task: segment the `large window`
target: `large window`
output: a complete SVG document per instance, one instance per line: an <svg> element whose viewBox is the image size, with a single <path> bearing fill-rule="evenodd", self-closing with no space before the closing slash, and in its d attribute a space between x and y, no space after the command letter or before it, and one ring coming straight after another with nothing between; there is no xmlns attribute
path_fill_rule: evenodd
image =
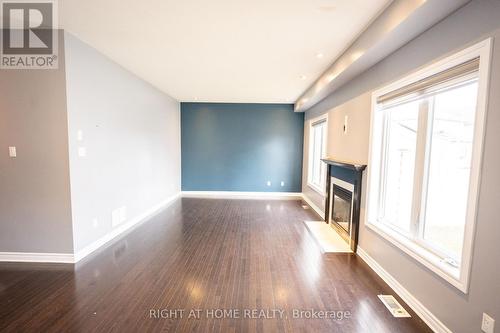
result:
<svg viewBox="0 0 500 333"><path fill-rule="evenodd" d="M374 103L369 172L367 226L378 232L461 290L467 291L481 158L490 42L486 41L457 54L392 85L374 93Z"/></svg>
<svg viewBox="0 0 500 333"><path fill-rule="evenodd" d="M326 184L326 164L320 160L325 157L326 150L327 120L324 116L320 118L311 121L309 141L309 160L308 185L321 194L324 195Z"/></svg>

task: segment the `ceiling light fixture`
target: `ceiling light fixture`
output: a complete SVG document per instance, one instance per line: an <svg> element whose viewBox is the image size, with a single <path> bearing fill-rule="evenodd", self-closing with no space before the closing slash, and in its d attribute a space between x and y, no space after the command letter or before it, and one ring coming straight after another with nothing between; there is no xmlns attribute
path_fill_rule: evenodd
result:
<svg viewBox="0 0 500 333"><path fill-rule="evenodd" d="M301 75L300 78L301 80L305 80L307 77L305 75Z"/></svg>
<svg viewBox="0 0 500 333"><path fill-rule="evenodd" d="M323 12L332 12L336 10L336 7L333 5L321 5L323 6L319 6L318 9Z"/></svg>
<svg viewBox="0 0 500 333"><path fill-rule="evenodd" d="M316 56L316 58L320 59L324 57L323 53L317 53Z"/></svg>

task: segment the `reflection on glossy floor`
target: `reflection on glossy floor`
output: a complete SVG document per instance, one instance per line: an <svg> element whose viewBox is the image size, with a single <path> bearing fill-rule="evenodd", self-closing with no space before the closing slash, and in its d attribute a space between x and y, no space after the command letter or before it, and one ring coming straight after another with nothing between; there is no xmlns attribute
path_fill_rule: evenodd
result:
<svg viewBox="0 0 500 333"><path fill-rule="evenodd" d="M0 263L0 332L73 332L77 331L122 332L154 331L203 332L413 332L431 331L411 312L413 318L393 318L379 300L376 294L392 292L368 267L363 261L352 254L322 254L302 221L318 218L309 210L304 210L299 201L263 201L192 199L184 198L177 201L158 215L113 244L81 262L73 269L73 265ZM351 317L344 320L293 318L294 310L311 310L350 311ZM243 318L247 309L284 310L283 319L277 311L264 313L268 318L255 319ZM162 311L163 318L150 318L150 310L185 310L174 312ZM199 318L188 319L190 309L200 309ZM229 310L218 320L216 309Z"/></svg>
<svg viewBox="0 0 500 333"><path fill-rule="evenodd" d="M303 221L310 232L312 237L317 243L324 253L353 253L349 245L338 233L331 225L326 223L323 221Z"/></svg>

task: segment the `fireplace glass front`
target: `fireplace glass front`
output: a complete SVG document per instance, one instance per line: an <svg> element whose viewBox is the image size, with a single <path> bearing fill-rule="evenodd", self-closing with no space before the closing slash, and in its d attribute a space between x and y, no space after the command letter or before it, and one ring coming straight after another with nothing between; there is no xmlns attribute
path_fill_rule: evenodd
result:
<svg viewBox="0 0 500 333"><path fill-rule="evenodd" d="M338 227L339 226L349 234L351 227L351 212L352 196L352 192L349 191L339 186L334 184L333 193L332 222L336 223Z"/></svg>

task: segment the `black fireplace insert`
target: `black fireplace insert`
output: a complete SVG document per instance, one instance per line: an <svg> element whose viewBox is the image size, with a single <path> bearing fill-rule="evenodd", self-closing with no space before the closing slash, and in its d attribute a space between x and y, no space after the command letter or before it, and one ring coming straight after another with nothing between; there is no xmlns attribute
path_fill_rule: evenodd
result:
<svg viewBox="0 0 500 333"><path fill-rule="evenodd" d="M352 192L340 186L333 184L333 196L332 209L331 222L334 223L349 235L350 235L352 222L352 200L353 196Z"/></svg>

